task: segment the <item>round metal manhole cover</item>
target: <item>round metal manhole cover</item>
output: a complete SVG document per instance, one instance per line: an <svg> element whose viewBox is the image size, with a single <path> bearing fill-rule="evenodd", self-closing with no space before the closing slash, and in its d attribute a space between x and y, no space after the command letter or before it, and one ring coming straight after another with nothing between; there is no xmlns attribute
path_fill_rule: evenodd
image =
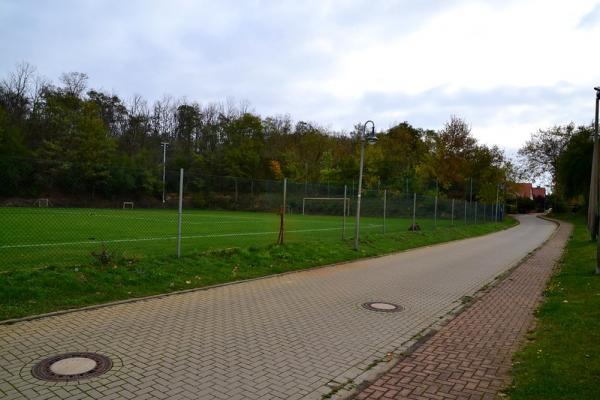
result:
<svg viewBox="0 0 600 400"><path fill-rule="evenodd" d="M59 382L74 381L96 377L103 374L112 368L112 361L107 357L96 353L80 352L75 353L65 353L47 358L39 362L33 366L32 371L33 376L42 380Z"/></svg>
<svg viewBox="0 0 600 400"><path fill-rule="evenodd" d="M375 302L371 302L363 303L362 306L366 309L371 311L384 312L399 312L403 310L403 307L395 304L386 302L377 301Z"/></svg>

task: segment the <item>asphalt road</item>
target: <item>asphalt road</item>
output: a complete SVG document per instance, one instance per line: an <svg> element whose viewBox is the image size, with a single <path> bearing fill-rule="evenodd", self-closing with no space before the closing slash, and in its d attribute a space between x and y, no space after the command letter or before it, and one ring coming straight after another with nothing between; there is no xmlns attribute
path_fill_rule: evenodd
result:
<svg viewBox="0 0 600 400"><path fill-rule="evenodd" d="M472 294L512 266L545 241L555 229L555 224L529 216L520 216L520 225L508 230L481 237L434 246L383 257L177 295L74 313L0 327L0 398L71 398L121 399L125 398L216 399L284 399L321 398L331 381L345 382L362 374L372 362L389 352L403 349L415 335L438 322L459 306L463 297ZM113 362L112 369L100 377L67 383L50 383L38 380L31 375L31 367L39 360L59 353L81 351L96 352L109 356ZM366 310L361 304L372 301L384 301L400 305L405 309L395 314Z"/></svg>

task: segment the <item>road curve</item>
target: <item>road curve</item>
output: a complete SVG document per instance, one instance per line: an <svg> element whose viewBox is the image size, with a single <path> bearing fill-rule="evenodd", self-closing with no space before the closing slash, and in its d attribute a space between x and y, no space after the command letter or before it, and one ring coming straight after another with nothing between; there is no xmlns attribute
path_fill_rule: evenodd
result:
<svg viewBox="0 0 600 400"><path fill-rule="evenodd" d="M485 236L418 249L383 257L177 295L73 313L0 327L0 398L56 398L287 399L318 398L329 389L324 386L332 380L339 381L354 378L364 371L372 361L401 347L417 333L430 326L460 304L460 299L475 292L542 244L556 230L553 223L530 216L519 216L520 226ZM114 367L103 376L78 382L50 384L33 378L30 369L39 359L59 353L80 351L97 352L111 357ZM371 312L360 305L370 301L385 301L401 305L405 310L397 313Z"/></svg>

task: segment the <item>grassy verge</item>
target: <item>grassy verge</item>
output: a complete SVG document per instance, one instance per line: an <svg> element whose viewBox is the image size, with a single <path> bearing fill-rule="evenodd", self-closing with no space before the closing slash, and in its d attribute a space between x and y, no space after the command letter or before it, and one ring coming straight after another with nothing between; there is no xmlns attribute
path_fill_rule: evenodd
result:
<svg viewBox="0 0 600 400"><path fill-rule="evenodd" d="M514 385L508 392L512 399L600 399L600 276L594 275L596 244L591 241L583 217L559 216L559 218L574 223L575 227L559 270L551 279L545 294L545 301L537 312L538 322L535 330L530 334L528 343L516 355L513 369Z"/></svg>
<svg viewBox="0 0 600 400"><path fill-rule="evenodd" d="M377 255L485 234L514 225L516 221L510 218L499 224L460 225L419 232L400 232L385 234L369 234L363 238L360 251L354 251L350 241L332 240L316 240L291 243L281 246L270 245L233 248L200 252L177 259L170 256L148 257L136 260L124 258L107 262L70 267L58 265L49 265L42 268L11 269L0 274L0 320L96 304L181 290L252 278Z"/></svg>

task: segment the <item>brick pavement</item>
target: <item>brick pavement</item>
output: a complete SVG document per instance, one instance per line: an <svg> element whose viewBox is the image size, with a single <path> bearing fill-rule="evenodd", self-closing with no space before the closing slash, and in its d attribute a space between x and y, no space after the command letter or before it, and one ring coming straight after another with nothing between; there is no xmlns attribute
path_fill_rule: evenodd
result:
<svg viewBox="0 0 600 400"><path fill-rule="evenodd" d="M509 374L512 356L519 347L534 320L533 311L540 301L545 285L561 255L572 228L570 224L562 224L553 238L502 281L488 291L457 317L444 326L415 351L400 361L388 372L382 375L356 396L356 400L387 399L428 399L432 400L455 399L495 399L512 382Z"/></svg>
<svg viewBox="0 0 600 400"><path fill-rule="evenodd" d="M520 225L509 230L481 237L411 251L384 257L176 295L78 312L9 325L0 325L0 398L13 399L282 399L318 399L330 390L328 383L354 379L365 371L374 360L385 356L387 352L405 348L415 334L431 326L460 305L461 297L472 294L544 241L554 230L554 224L524 216ZM96 351L110 357L114 363L113 369L99 377L78 382L52 384L32 378L31 367L41 359L60 352ZM405 307L405 311L390 314L368 311L361 307L362 302L377 300L398 303Z"/></svg>

